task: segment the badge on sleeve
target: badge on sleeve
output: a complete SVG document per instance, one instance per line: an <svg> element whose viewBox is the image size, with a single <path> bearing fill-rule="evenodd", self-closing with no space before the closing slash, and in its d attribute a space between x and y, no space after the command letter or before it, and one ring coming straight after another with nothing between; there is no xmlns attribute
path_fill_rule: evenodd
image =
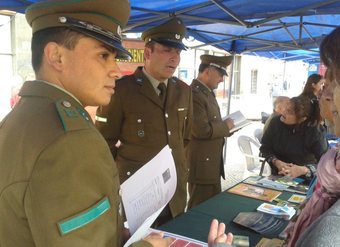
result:
<svg viewBox="0 0 340 247"><path fill-rule="evenodd" d="M84 226L93 221L109 210L111 206L108 197L105 197L100 201L93 206L86 210L76 215L57 223L59 231L60 231L61 235L64 235Z"/></svg>

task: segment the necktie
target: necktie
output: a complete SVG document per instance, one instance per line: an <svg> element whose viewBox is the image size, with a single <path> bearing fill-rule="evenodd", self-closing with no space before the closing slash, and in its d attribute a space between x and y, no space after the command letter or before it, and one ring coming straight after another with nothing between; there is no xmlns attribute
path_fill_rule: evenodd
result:
<svg viewBox="0 0 340 247"><path fill-rule="evenodd" d="M166 97L166 86L164 82L160 82L157 88L161 91L160 92L159 96L162 103L164 105Z"/></svg>

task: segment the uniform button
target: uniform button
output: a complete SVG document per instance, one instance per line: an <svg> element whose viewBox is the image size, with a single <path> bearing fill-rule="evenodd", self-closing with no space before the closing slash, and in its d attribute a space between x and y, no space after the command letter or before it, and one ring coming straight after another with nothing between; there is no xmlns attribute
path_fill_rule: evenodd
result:
<svg viewBox="0 0 340 247"><path fill-rule="evenodd" d="M122 190L120 188L119 190L119 196L123 195L122 194Z"/></svg>
<svg viewBox="0 0 340 247"><path fill-rule="evenodd" d="M187 120L187 116L186 115L184 119Z"/></svg>
<svg viewBox="0 0 340 247"><path fill-rule="evenodd" d="M71 103L68 101L64 101L62 102L63 106L68 108L71 107Z"/></svg>
<svg viewBox="0 0 340 247"><path fill-rule="evenodd" d="M143 130L138 130L138 134L137 132L138 137L144 137L145 134Z"/></svg>
<svg viewBox="0 0 340 247"><path fill-rule="evenodd" d="M206 162L207 161L211 160L208 158L210 157L206 158Z"/></svg>
<svg viewBox="0 0 340 247"><path fill-rule="evenodd" d="M165 113L165 117L168 118L168 113Z"/></svg>
<svg viewBox="0 0 340 247"><path fill-rule="evenodd" d="M140 123L143 121L140 119L138 119L137 122Z"/></svg>
<svg viewBox="0 0 340 247"><path fill-rule="evenodd" d="M215 120L217 117L218 116L214 116Z"/></svg>
<svg viewBox="0 0 340 247"><path fill-rule="evenodd" d="M168 131L168 135L170 136L171 135L171 131Z"/></svg>
<svg viewBox="0 0 340 247"><path fill-rule="evenodd" d="M129 172L128 170L127 175L130 176L131 174L130 170Z"/></svg>

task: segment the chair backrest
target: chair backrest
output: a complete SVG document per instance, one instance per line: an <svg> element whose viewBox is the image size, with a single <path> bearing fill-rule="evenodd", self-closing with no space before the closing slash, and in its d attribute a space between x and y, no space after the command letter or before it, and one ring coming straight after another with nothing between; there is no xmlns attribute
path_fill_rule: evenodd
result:
<svg viewBox="0 0 340 247"><path fill-rule="evenodd" d="M263 134L263 129L257 128L256 130L255 128L254 135L255 139L260 145L261 141Z"/></svg>
<svg viewBox="0 0 340 247"><path fill-rule="evenodd" d="M247 166L247 170L249 171L253 171L253 170L261 165L259 161L258 156L260 145L259 143L250 137L248 136L241 135L238 139L238 145L240 150L245 156ZM252 156L253 156L255 157L251 157ZM258 157L257 159L256 156Z"/></svg>

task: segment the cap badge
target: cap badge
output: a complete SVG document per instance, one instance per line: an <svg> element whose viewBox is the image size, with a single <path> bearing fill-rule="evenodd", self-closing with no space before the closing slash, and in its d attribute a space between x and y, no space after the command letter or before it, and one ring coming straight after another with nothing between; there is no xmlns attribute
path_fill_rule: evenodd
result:
<svg viewBox="0 0 340 247"><path fill-rule="evenodd" d="M67 22L67 18L63 16L62 16L58 18L59 22L62 23L66 23Z"/></svg>
<svg viewBox="0 0 340 247"><path fill-rule="evenodd" d="M181 37L179 34L175 34L175 38L178 39L182 38Z"/></svg>

